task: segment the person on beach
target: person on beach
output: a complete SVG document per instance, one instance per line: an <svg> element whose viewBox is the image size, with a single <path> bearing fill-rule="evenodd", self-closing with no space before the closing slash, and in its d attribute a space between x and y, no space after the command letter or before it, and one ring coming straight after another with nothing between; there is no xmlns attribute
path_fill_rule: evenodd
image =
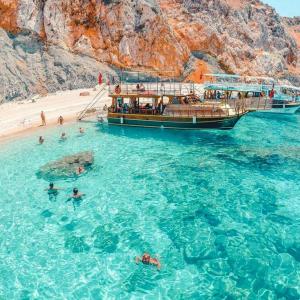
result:
<svg viewBox="0 0 300 300"><path fill-rule="evenodd" d="M82 134L85 132L84 128L80 127L79 129L79 133Z"/></svg>
<svg viewBox="0 0 300 300"><path fill-rule="evenodd" d="M142 257L136 257L135 260L136 264L139 264L140 260L143 264L149 265L153 265L156 266L158 270L160 269L161 265L159 261L157 260L159 259L153 258L149 255L151 254L145 253L144 253Z"/></svg>
<svg viewBox="0 0 300 300"><path fill-rule="evenodd" d="M82 197L86 195L85 194L78 192L80 191L76 188L73 189L73 194L70 196L66 202L72 201L74 210L76 210L76 207L79 206L82 200Z"/></svg>
<svg viewBox="0 0 300 300"><path fill-rule="evenodd" d="M63 141L67 139L67 137L65 132L64 131L61 135L61 138L59 138Z"/></svg>
<svg viewBox="0 0 300 300"><path fill-rule="evenodd" d="M44 111L41 111L40 117L41 117L42 122L42 126L46 126L46 119Z"/></svg>
<svg viewBox="0 0 300 300"><path fill-rule="evenodd" d="M59 125L63 125L64 121L64 119L61 115L60 117L59 115L58 122Z"/></svg>
<svg viewBox="0 0 300 300"><path fill-rule="evenodd" d="M39 138L39 144L43 144L44 143L44 139L41 135Z"/></svg>

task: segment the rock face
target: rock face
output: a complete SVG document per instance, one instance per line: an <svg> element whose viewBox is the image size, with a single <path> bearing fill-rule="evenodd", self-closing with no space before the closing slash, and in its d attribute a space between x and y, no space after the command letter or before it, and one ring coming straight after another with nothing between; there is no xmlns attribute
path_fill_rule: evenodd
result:
<svg viewBox="0 0 300 300"><path fill-rule="evenodd" d="M257 75L266 75L280 77L291 74L296 77L300 74L297 64L299 52L296 38L291 24L279 16L274 9L257 0L88 0L0 0L0 61L1 65L0 74L0 95L3 101L27 96L31 94L63 89L95 85L98 70L112 71L107 65L117 68L125 68L146 71L154 71L157 75L167 71L171 74L199 82L201 72L220 71Z"/></svg>
<svg viewBox="0 0 300 300"><path fill-rule="evenodd" d="M40 168L37 174L38 177L44 178L48 180L67 177L76 176L76 171L80 165L86 169L90 168L94 161L94 156L92 152L82 152L77 154L68 156L53 162L48 163Z"/></svg>

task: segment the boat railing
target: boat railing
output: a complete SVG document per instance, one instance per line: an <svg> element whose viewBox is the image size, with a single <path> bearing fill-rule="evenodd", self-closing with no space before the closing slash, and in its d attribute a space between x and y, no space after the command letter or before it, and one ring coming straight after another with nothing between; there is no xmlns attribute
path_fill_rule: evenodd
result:
<svg viewBox="0 0 300 300"><path fill-rule="evenodd" d="M109 112L113 113L130 114L135 114L152 115L160 115L162 114L159 108L151 109L153 108L118 108L110 107L109 110Z"/></svg>
<svg viewBox="0 0 300 300"><path fill-rule="evenodd" d="M135 95L142 97L143 96L160 95L158 96L170 95L172 96L187 95L191 93L195 93L195 89L194 84L185 83L177 82L165 82L161 83L151 82L141 84L137 83L120 83L116 85L109 85L108 89L110 94Z"/></svg>
<svg viewBox="0 0 300 300"><path fill-rule="evenodd" d="M231 116L237 114L231 107L225 107L223 106L219 103L201 103L203 104L198 104L196 107L191 105L181 106L180 108L175 106L171 106L166 109L164 113L164 115L175 117L222 117ZM241 108L240 113L245 112Z"/></svg>

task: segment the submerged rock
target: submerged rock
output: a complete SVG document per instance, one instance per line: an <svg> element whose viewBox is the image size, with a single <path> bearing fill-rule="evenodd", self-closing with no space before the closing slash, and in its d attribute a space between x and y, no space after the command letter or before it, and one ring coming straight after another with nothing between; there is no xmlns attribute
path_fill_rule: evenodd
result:
<svg viewBox="0 0 300 300"><path fill-rule="evenodd" d="M114 229L107 225L105 226L98 226L94 231L92 237L95 238L94 241L94 247L106 253L113 253L116 251L119 241L119 236L111 230L113 230Z"/></svg>
<svg viewBox="0 0 300 300"><path fill-rule="evenodd" d="M37 176L48 179L55 178L67 177L76 176L76 171L80 165L86 169L90 168L94 161L94 157L93 152L87 151L72 155L66 156L61 159L48 163L40 168L41 169L37 172Z"/></svg>
<svg viewBox="0 0 300 300"><path fill-rule="evenodd" d="M85 238L83 236L79 237L75 236L71 236L65 240L65 248L69 249L70 250L74 253L77 253L88 252L90 249L89 245L85 242Z"/></svg>

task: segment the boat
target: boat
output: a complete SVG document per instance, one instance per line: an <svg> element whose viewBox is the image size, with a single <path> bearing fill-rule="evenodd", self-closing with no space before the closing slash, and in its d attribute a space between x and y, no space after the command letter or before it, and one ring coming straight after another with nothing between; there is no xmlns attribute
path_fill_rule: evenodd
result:
<svg viewBox="0 0 300 300"><path fill-rule="evenodd" d="M185 84L172 82L167 89L165 83L133 83L119 84L110 90L109 96L113 102L108 110L107 120L109 124L121 126L151 127L173 129L220 129L225 130L232 129L240 119L243 116L248 112L242 105L233 107L225 101L203 101L200 96L196 94L194 84L187 88Z"/></svg>
<svg viewBox="0 0 300 300"><path fill-rule="evenodd" d="M265 77L244 76L225 74L205 74L211 80L205 84L205 92L204 97L205 99L226 97L228 102L230 102L243 98L245 105L245 109L252 112L267 113L294 114L300 107L300 88L277 84L273 78Z"/></svg>

